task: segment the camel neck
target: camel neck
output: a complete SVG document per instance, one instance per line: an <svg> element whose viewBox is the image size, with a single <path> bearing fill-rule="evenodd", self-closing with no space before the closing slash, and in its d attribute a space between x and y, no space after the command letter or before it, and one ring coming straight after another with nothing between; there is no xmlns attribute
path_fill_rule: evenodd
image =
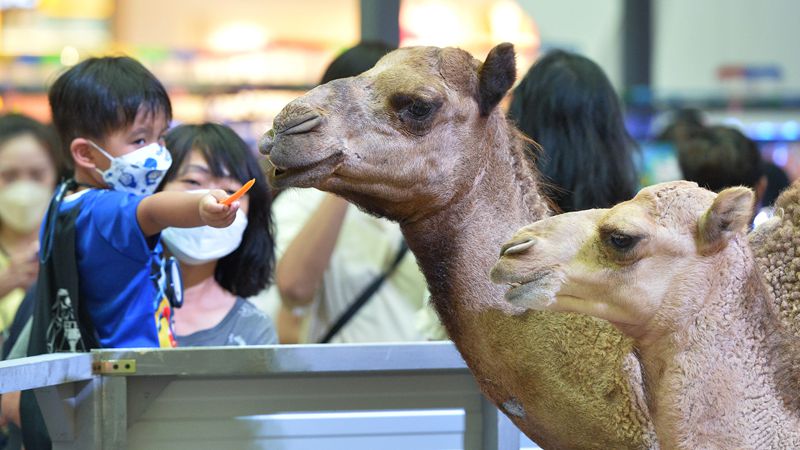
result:
<svg viewBox="0 0 800 450"><path fill-rule="evenodd" d="M663 448L774 448L778 442L800 443L800 423L797 412L788 411L782 385L776 379L777 368L773 364L775 321L759 278L750 260L749 275L728 277L732 281L719 287L714 297L706 299L702 308L683 323L675 327L680 330L644 344L637 343L642 361L651 413ZM782 429L779 424L792 424Z"/></svg>
<svg viewBox="0 0 800 450"><path fill-rule="evenodd" d="M402 229L410 249L414 253L427 280L432 296L432 301L452 337L455 332L458 312L465 310L476 312L490 308L511 312L511 306L503 298L506 287L491 284L488 274L498 255L500 246L520 228L549 214L547 204L538 194L532 168L522 153L513 148L503 153L492 149L484 154L496 156L478 169L478 174L473 183L451 203L434 214L417 221L403 224Z"/></svg>

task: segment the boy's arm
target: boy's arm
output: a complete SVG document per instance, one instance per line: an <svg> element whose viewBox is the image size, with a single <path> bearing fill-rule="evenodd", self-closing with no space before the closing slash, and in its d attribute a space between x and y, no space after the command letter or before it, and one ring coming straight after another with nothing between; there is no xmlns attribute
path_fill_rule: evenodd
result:
<svg viewBox="0 0 800 450"><path fill-rule="evenodd" d="M228 227L233 221L239 205L236 201L229 207L218 202L227 198L227 192L220 190L213 190L206 194L191 193L180 191L166 191L157 193L142 199L137 208L136 214L139 225L144 235L149 237L158 233L168 227L190 228L206 225L219 228Z"/></svg>

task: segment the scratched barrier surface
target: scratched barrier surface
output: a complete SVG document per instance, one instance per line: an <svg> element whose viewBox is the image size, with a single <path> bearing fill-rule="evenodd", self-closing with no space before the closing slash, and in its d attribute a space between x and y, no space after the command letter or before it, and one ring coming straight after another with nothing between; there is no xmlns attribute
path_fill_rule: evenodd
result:
<svg viewBox="0 0 800 450"><path fill-rule="evenodd" d="M291 450L427 449L504 450L539 447L523 437L508 419L482 397L465 364L451 343L435 343L351 345L343 344L318 345L102 350L90 353L45 355L0 363L0 392L35 389L56 449L266 449Z"/></svg>

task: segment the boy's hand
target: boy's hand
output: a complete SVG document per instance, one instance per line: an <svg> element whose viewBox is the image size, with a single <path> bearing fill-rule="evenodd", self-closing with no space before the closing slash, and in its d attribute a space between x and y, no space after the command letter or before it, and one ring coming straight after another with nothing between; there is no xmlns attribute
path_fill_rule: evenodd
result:
<svg viewBox="0 0 800 450"><path fill-rule="evenodd" d="M202 197L199 204L199 210L200 216L204 223L215 228L224 228L232 224L236 216L236 213L239 207L239 202L233 202L230 206L224 205L220 202L229 196L224 190L214 189Z"/></svg>

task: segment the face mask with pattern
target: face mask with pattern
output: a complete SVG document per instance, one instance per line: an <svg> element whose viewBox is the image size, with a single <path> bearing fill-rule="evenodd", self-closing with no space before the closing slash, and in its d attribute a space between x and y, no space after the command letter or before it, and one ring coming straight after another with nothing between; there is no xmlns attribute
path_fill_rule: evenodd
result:
<svg viewBox="0 0 800 450"><path fill-rule="evenodd" d="M140 195L152 195L170 167L173 159L167 149L157 143L152 143L127 154L117 157L113 157L95 143L88 141L93 146L111 161L110 167L105 170L96 169L102 176L104 181L112 190Z"/></svg>

